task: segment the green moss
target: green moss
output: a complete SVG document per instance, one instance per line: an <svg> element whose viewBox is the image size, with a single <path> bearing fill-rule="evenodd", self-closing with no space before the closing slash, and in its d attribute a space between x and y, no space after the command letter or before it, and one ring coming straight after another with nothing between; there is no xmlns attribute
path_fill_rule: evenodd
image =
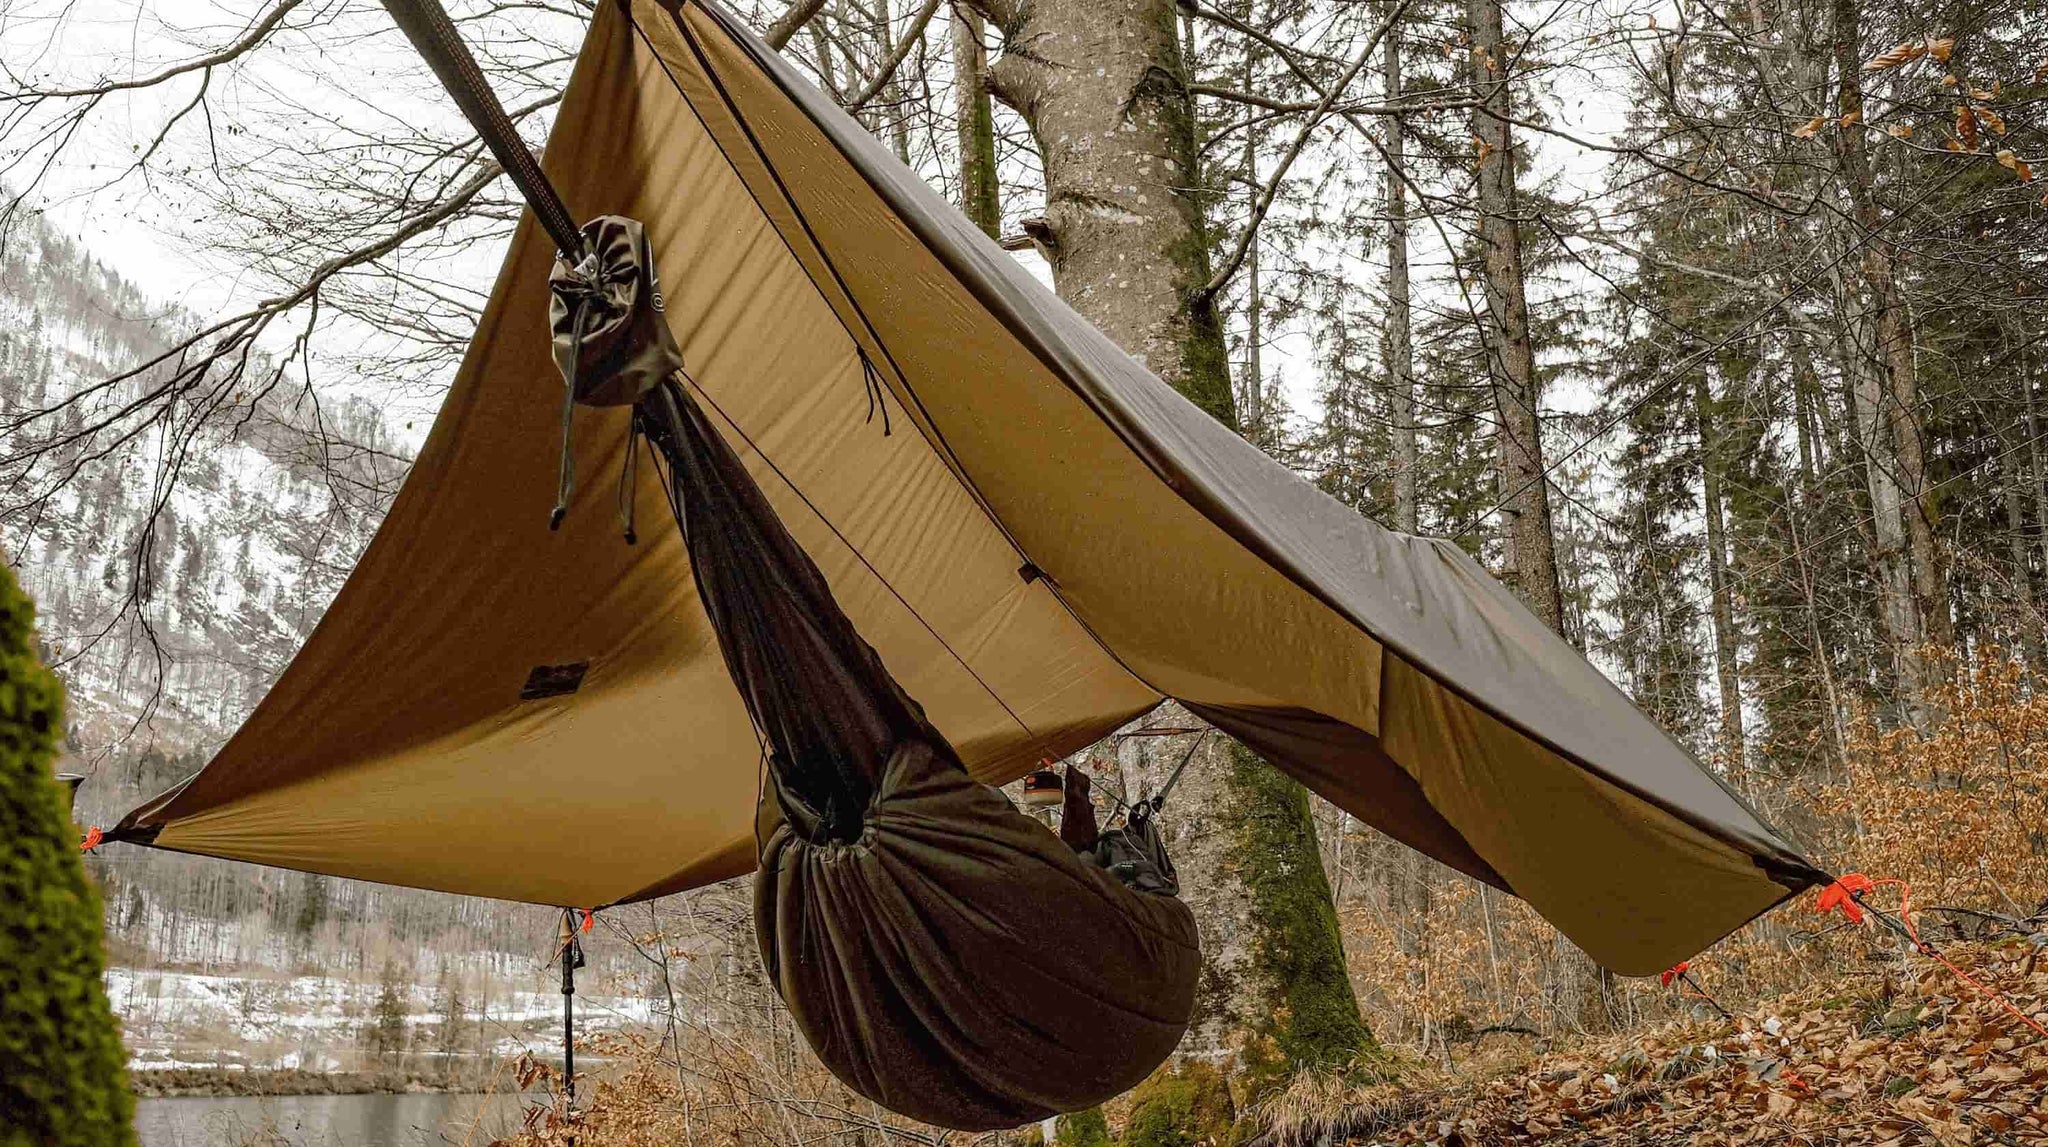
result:
<svg viewBox="0 0 2048 1147"><path fill-rule="evenodd" d="M1226 427L1239 429L1222 322L1206 285L1213 274L1211 252L1214 239L1207 221L1211 193L1202 169L1201 132L1178 37L1176 5L1155 3L1152 16L1160 22L1157 41L1165 47L1167 55L1146 70L1129 96L1132 111L1143 105L1159 118L1174 176L1170 183L1172 197L1184 223L1178 235L1170 237L1163 253L1174 270L1181 306L1176 321L1180 328L1180 364L1165 374L1175 388Z"/></svg>
<svg viewBox="0 0 2048 1147"><path fill-rule="evenodd" d="M967 217L992 238L1000 238L1001 214L994 128L991 98L986 88L973 92L969 105L967 129L971 140L971 153L961 156L962 208ZM973 27L979 32L981 25L978 17L973 19Z"/></svg>
<svg viewBox="0 0 2048 1147"><path fill-rule="evenodd" d="M99 1147L132 1143L132 1101L126 1085L123 1047L104 993L100 900L83 867L61 789L51 773L64 702L59 682L34 656L32 606L10 570L0 568L0 902L8 905L4 927L0 927L0 1147Z"/></svg>
<svg viewBox="0 0 2048 1147"><path fill-rule="evenodd" d="M1206 1063L1190 1063L1157 1072L1132 1092L1133 1106L1121 1140L1122 1147L1225 1147L1236 1142L1236 1110L1229 1087L1218 1069Z"/></svg>
<svg viewBox="0 0 2048 1147"><path fill-rule="evenodd" d="M1082 1111L1059 1116L1055 1125L1055 1143L1062 1147L1112 1147L1113 1143L1104 1111L1098 1106Z"/></svg>
<svg viewBox="0 0 2048 1147"><path fill-rule="evenodd" d="M1211 298L1191 292L1183 308L1182 371L1176 386L1203 410L1234 431L1241 431L1230 377L1227 348L1221 322ZM1205 257L1200 264L1208 265Z"/></svg>
<svg viewBox="0 0 2048 1147"><path fill-rule="evenodd" d="M1306 789L1241 745L1231 745L1228 806L1222 810L1251 899L1258 981L1269 995L1243 1056L1245 1094L1254 1096L1298 1071L1375 1071L1382 1054L1362 1018L1348 974L1331 892L1321 862Z"/></svg>

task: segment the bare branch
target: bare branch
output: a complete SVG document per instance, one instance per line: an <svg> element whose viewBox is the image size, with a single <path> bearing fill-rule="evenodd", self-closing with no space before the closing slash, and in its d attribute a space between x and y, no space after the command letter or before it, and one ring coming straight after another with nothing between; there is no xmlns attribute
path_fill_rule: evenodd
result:
<svg viewBox="0 0 2048 1147"><path fill-rule="evenodd" d="M925 30L944 0L926 0L903 38L897 43L876 74L862 90L844 103L844 107L850 112L859 110L876 97L887 85L915 45L921 42Z"/></svg>
<svg viewBox="0 0 2048 1147"><path fill-rule="evenodd" d="M1412 0L1402 0L1368 39L1365 46L1341 76L1323 95L1281 159L1244 228L1232 253L1200 292L1205 296L1213 296L1227 284L1242 264L1289 168L1302 151L1311 135L1327 116L1336 99L1350 84L1377 50L1382 40L1403 16Z"/></svg>
<svg viewBox="0 0 2048 1147"><path fill-rule="evenodd" d="M795 35L799 31L823 10L826 0L797 0L785 14L773 22L763 34L763 39L774 51L781 52Z"/></svg>

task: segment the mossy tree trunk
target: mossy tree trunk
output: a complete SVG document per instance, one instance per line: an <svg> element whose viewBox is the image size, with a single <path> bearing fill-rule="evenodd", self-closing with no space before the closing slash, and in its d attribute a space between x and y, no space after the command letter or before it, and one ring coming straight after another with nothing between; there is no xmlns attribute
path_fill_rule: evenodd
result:
<svg viewBox="0 0 2048 1147"><path fill-rule="evenodd" d="M1042 156L1047 194L1046 218L1031 232L1052 265L1058 293L1114 340L1220 422L1239 430L1222 328L1210 291L1212 245L1195 114L1172 0L983 0L981 7L1002 33L1003 54L989 67L992 92L1026 120ZM1305 789L1242 747L1214 735L1194 754L1163 819L1188 899L1203 927L1205 975L1200 1013L1180 1056L1223 1069L1240 1100L1301 1068L1339 1068L1376 1049L1353 994ZM1124 762L1156 787L1187 749L1185 742L1161 744L1131 742ZM1171 723L1195 723L1182 712Z"/></svg>
<svg viewBox="0 0 2048 1147"><path fill-rule="evenodd" d="M984 21L979 12L960 4L952 9L951 47L955 78L956 130L962 212L992 238L1000 238L1001 211L992 105L988 88Z"/></svg>
<svg viewBox="0 0 2048 1147"><path fill-rule="evenodd" d="M0 1147L101 1147L133 1143L132 1104L125 1076L125 1052L104 992L101 899L84 871L64 795L52 772L63 709L61 686L34 655L32 606L10 570L0 567L0 902L7 904L5 925L0 927Z"/></svg>

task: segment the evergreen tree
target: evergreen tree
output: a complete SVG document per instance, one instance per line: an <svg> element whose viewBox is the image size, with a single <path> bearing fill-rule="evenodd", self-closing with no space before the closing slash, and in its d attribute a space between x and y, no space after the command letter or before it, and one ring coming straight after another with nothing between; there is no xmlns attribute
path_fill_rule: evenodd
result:
<svg viewBox="0 0 2048 1147"><path fill-rule="evenodd" d="M33 607L9 570L0 570L0 900L8 905L5 925L0 927L0 1147L99 1147L132 1142L132 1101L126 1086L123 1047L104 992L100 897L84 872L60 791L51 770L63 708L60 683L33 655Z"/></svg>

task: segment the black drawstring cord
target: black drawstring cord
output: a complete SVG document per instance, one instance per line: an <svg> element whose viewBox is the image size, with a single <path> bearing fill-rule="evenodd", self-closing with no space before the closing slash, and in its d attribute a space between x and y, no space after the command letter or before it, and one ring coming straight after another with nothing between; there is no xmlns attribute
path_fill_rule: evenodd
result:
<svg viewBox="0 0 2048 1147"><path fill-rule="evenodd" d="M572 438L573 415L576 399L576 383L589 300L587 295L578 300L572 324L571 356L566 374L564 400L562 408L557 500L550 516L549 530L557 530L566 516L574 485Z"/></svg>
<svg viewBox="0 0 2048 1147"><path fill-rule="evenodd" d="M635 515L637 495L637 461L643 429L640 412L635 408L631 413L626 444L626 456L621 468L618 492L619 509L626 545L637 545Z"/></svg>
<svg viewBox="0 0 2048 1147"><path fill-rule="evenodd" d="M863 383L869 403L866 422L872 422L879 407L883 422L885 438L891 435L891 429L883 381L877 369L866 351L857 344L856 348L863 374Z"/></svg>

